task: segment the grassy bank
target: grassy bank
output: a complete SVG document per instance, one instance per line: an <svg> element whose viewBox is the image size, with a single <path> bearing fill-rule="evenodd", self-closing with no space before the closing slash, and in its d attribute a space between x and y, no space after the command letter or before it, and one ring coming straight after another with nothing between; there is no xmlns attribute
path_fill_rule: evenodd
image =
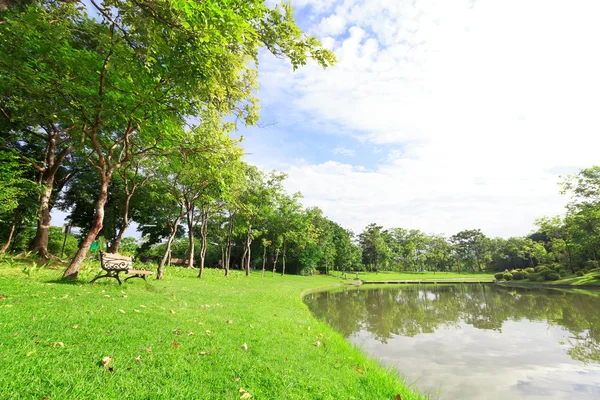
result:
<svg viewBox="0 0 600 400"><path fill-rule="evenodd" d="M595 271L593 272L589 272L581 276L577 276L573 274L570 274L560 279L552 281L538 281L526 279L515 281L512 280L504 283L509 285L512 284L521 284L525 285L530 284L540 285L555 286L559 285L580 286L589 286L600 287L600 274Z"/></svg>
<svg viewBox="0 0 600 400"><path fill-rule="evenodd" d="M57 399L80 398L151 398L230 399L250 398L263 399L393 399L400 393L403 400L423 398L406 389L395 373L384 369L351 345L338 333L313 317L301 300L300 293L310 288L335 284L340 280L327 277L262 277L256 273L248 278L236 272L227 280L220 271L208 270L202 280L195 278L195 271L171 268L165 281L133 280L119 287L114 280L103 279L93 286L87 283L69 284L57 282L63 269L44 269L25 271L22 263L0 264L0 391L2 398L40 398ZM85 280L92 277L93 271L87 271L81 278ZM103 367L102 359L110 363Z"/></svg>
<svg viewBox="0 0 600 400"><path fill-rule="evenodd" d="M376 281L399 280L433 281L455 281L459 282L464 281L493 281L494 279L493 273L469 273L447 272L381 272L377 273L373 272L359 272L358 276L361 281ZM334 270L331 275L339 277L343 276L343 273ZM356 278L356 273L347 273L346 275L348 279Z"/></svg>

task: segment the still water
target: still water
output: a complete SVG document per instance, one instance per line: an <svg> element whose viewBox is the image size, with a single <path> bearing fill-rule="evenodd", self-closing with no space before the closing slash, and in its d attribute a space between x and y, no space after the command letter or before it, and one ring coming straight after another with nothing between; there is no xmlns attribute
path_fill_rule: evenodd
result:
<svg viewBox="0 0 600 400"><path fill-rule="evenodd" d="M398 369L410 384L435 399L529 399L600 399L600 300L599 293L574 292L546 289L519 289L487 285L401 285L375 288L348 289L310 294L305 297L305 302L316 316L326 321L367 353Z"/></svg>

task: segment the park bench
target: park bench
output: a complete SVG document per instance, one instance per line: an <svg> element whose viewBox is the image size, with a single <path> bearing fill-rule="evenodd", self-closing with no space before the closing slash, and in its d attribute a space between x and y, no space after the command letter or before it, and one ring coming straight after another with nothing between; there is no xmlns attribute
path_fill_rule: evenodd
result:
<svg viewBox="0 0 600 400"><path fill-rule="evenodd" d="M149 275L153 273L152 271L133 269L133 259L132 257L115 254L105 253L100 250L100 256L101 266L104 271L106 271L106 274L95 277L90 283L92 283L101 278L114 278L121 284L123 284L118 274L122 272L129 275L125 280L126 281L133 278L143 278L146 282L146 275Z"/></svg>

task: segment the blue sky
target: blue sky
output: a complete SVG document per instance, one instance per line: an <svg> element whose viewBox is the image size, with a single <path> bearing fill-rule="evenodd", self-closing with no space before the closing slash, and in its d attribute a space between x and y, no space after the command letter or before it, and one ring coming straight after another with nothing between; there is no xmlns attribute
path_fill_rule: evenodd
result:
<svg viewBox="0 0 600 400"><path fill-rule="evenodd" d="M594 50L600 38L600 28L592 17L600 12L597 1L487 0L291 0L299 24L304 31L315 36L336 53L339 64L325 71L312 64L292 73L289 64L264 53L260 63L260 92L263 128L240 128L249 161L266 170L275 168L288 173L287 189L304 193L304 205L321 207L330 218L358 232L370 222L450 235L462 229L480 228L490 236L525 235L533 229L535 218L562 213L567 199L559 194L560 176L597 163L596 149L600 143L600 122L597 116L600 58Z"/></svg>
<svg viewBox="0 0 600 400"><path fill-rule="evenodd" d="M600 56L596 49L600 42L599 3L594 0L337 0L291 0L299 26L335 52L339 62L327 71L311 63L293 73L289 63L263 52L260 58L261 127L240 128L247 160L265 170L277 169L288 173L287 187L290 192L302 191L304 205L321 207L328 217L357 232L372 221L388 227L401 227L449 235L464 229L480 228L490 236L525 235L533 229L535 218L560 214L568 199L558 193L560 176L598 163L600 140Z"/></svg>

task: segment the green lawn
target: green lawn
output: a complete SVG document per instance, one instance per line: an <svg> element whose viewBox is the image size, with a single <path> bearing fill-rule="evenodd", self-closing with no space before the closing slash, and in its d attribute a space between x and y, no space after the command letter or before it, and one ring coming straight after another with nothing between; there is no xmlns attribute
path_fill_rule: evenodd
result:
<svg viewBox="0 0 600 400"><path fill-rule="evenodd" d="M579 285L583 285L600 286L600 274L597 272L590 272L580 277L574 276L567 277L556 281L548 282L554 284L565 284L578 286Z"/></svg>
<svg viewBox="0 0 600 400"><path fill-rule="evenodd" d="M360 272L358 275L359 279L363 281L376 281L399 280L411 280L454 281L493 281L494 279L493 273L473 273L443 272L426 272L422 273L416 272L381 272L377 273L373 272ZM356 278L356 273L349 273L346 274L348 279L352 279ZM338 277L344 275L338 271L334 271L331 274Z"/></svg>
<svg viewBox="0 0 600 400"><path fill-rule="evenodd" d="M248 278L234 272L229 279L223 277L220 271L208 270L202 280L195 278L196 271L174 268L169 270L164 281L132 280L120 287L114 280L104 279L93 285L84 283L94 275L94 267L83 273L79 284L58 283L63 269L41 269L23 273L24 263L0 263L0 393L2 398L62 399L105 398L242 399L251 396L256 399L393 399L400 393L403 400L424 398L407 390L395 372L382 368L376 361L369 359L326 324L315 319L301 300L301 293L307 289L337 284L341 280L329 277L268 276L262 279L257 272ZM112 356L112 361L104 368L101 360Z"/></svg>

